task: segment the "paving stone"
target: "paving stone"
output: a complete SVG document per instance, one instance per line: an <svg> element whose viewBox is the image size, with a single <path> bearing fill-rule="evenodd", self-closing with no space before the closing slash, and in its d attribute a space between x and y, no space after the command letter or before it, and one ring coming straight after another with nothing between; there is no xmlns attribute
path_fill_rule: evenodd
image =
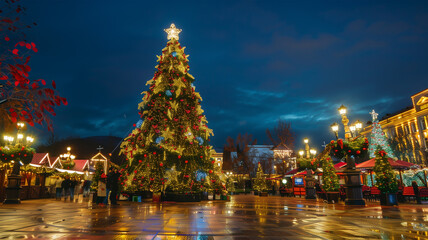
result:
<svg viewBox="0 0 428 240"><path fill-rule="evenodd" d="M107 207L93 206L87 202L71 203L49 199L27 200L18 205L1 205L0 210L0 239L164 239L195 239L199 240L234 239L418 239L428 239L428 205L403 204L398 207L381 207L375 202L370 202L365 206L346 206L342 203L328 204L321 201L282 197L261 198L253 195L234 195L229 202L217 201L209 201L197 203L168 203L158 204L147 202L142 203L120 202L121 206Z"/></svg>

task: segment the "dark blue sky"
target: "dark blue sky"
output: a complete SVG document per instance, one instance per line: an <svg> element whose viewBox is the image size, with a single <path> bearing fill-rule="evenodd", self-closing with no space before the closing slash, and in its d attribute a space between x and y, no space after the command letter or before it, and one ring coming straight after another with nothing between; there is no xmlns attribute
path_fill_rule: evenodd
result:
<svg viewBox="0 0 428 240"><path fill-rule="evenodd" d="M212 142L217 147L222 147L227 137L247 132L252 134L262 143L267 142L265 130L274 126L279 118L289 121L297 134L296 145L300 148L303 137L308 137L318 146L334 137L328 128L331 123L341 121L336 109L342 104L348 106L351 123L358 119L364 122L370 120L369 112L374 108L381 116L411 105L410 96L428 87L428 1L423 1L186 1L23 1L29 14L39 25L29 33L31 40L37 43L39 51L30 63L33 69L31 77L55 80L62 95L68 98L69 105L58 109L54 122L56 137L106 135L124 136L138 119L137 105L141 100L141 92L147 89L146 81L153 77L157 58L167 41L164 31L173 21L182 30L180 41L190 56L190 73L196 78L195 85L203 99L202 106L215 135Z"/></svg>

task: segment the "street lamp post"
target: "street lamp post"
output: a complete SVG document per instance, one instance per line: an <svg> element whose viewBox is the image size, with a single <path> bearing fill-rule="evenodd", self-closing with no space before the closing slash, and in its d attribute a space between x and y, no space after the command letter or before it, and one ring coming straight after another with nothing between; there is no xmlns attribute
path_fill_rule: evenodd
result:
<svg viewBox="0 0 428 240"><path fill-rule="evenodd" d="M301 150L299 152L300 157L303 158L304 152L305 151Z"/></svg>
<svg viewBox="0 0 428 240"><path fill-rule="evenodd" d="M351 134L350 130L348 126L349 120L346 115L347 111L347 108L343 105L341 105L338 109L339 113L342 117L342 122L344 126L345 135L345 139L348 140L351 138Z"/></svg>
<svg viewBox="0 0 428 240"><path fill-rule="evenodd" d="M75 159L75 155L72 155L71 152L71 147L67 147L67 153L63 154L60 155L60 160L61 160L66 163L70 165L70 163L73 167L74 165L74 164L73 160ZM70 167L69 165L68 167Z"/></svg>
<svg viewBox="0 0 428 240"><path fill-rule="evenodd" d="M349 128L351 132L351 137L356 137L356 127L353 125L352 124Z"/></svg>
<svg viewBox="0 0 428 240"><path fill-rule="evenodd" d="M310 150L309 146L308 142L309 144L309 140L308 138L304 138L305 148L306 154L306 158L310 158Z"/></svg>
<svg viewBox="0 0 428 240"><path fill-rule="evenodd" d="M310 152L311 156L312 154L314 158L315 157L317 152L315 149L311 149Z"/></svg>
<svg viewBox="0 0 428 240"><path fill-rule="evenodd" d="M20 188L21 180L20 171L20 167L22 163L19 158L17 158L11 161L14 165L11 174L8 175L8 185L5 190L6 194L6 199L4 200L4 204L17 204L21 203L20 196L20 192L21 186ZM14 142L15 138L11 136L5 135L4 138L6 144L5 148L20 148L24 149L24 147L28 147L34 142L34 138L30 136L24 137L23 131L25 124L21 122L17 122L17 135L15 143ZM25 138L25 143L23 142Z"/></svg>
<svg viewBox="0 0 428 240"><path fill-rule="evenodd" d="M358 136L360 131L362 128L362 122L358 120L354 123L354 125L356 129L356 136Z"/></svg>
<svg viewBox="0 0 428 240"><path fill-rule="evenodd" d="M330 126L332 130L335 134L336 140L338 140L338 136L339 124L335 123L334 123L331 125Z"/></svg>

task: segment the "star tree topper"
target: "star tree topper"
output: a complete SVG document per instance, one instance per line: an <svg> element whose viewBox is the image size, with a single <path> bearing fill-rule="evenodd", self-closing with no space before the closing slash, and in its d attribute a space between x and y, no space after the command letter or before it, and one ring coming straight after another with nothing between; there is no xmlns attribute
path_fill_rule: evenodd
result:
<svg viewBox="0 0 428 240"><path fill-rule="evenodd" d="M372 112L369 113L373 116L372 117L373 121L377 120L378 113L375 112L373 108Z"/></svg>
<svg viewBox="0 0 428 240"><path fill-rule="evenodd" d="M164 30L168 35L167 34L167 39L169 40L173 38L177 40L179 40L179 35L178 37L179 33L183 30L182 29L178 29L176 28L174 23L172 23L170 27L171 28L165 29Z"/></svg>

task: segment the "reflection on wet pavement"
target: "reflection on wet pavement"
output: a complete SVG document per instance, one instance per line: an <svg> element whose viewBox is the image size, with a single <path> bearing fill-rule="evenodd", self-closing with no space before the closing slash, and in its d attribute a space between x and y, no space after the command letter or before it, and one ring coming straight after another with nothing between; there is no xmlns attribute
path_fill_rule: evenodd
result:
<svg viewBox="0 0 428 240"><path fill-rule="evenodd" d="M249 195L232 196L231 201L209 201L197 203L166 203L162 204L146 203L122 202L120 206L110 207L99 207L84 203L66 203L49 199L23 201L22 205L1 205L0 210L0 239L162 239L256 239L260 238L273 239L428 239L428 206L407 204L396 207L381 207L376 203L370 203L366 207L325 204L321 201L292 198L271 197L265 198Z"/></svg>

